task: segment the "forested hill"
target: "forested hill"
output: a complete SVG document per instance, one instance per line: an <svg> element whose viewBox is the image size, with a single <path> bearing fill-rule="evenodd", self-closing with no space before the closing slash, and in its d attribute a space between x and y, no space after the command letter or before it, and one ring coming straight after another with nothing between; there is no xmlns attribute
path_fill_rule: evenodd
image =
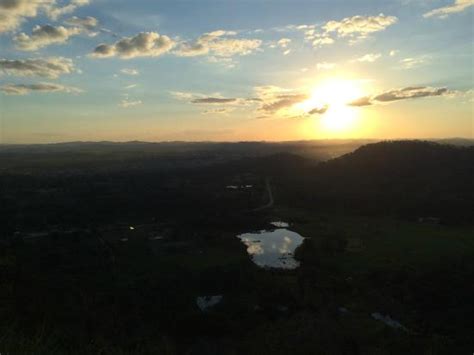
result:
<svg viewBox="0 0 474 355"><path fill-rule="evenodd" d="M307 204L316 204L325 208L356 211L363 213L376 213L401 215L412 218L431 216L447 221L472 221L474 206L474 147L461 147L421 141L391 141L365 145L350 153L336 159L320 163L310 176L306 176L303 183L296 187L298 199Z"/></svg>

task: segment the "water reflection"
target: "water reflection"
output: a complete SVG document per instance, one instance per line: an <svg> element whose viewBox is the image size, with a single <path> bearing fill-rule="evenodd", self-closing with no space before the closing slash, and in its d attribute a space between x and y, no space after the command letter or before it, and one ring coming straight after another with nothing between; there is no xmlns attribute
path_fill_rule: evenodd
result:
<svg viewBox="0 0 474 355"><path fill-rule="evenodd" d="M293 269L299 267L299 262L294 259L294 252L298 246L302 244L304 239L302 236L295 232L290 231L286 229L274 229L276 230L268 231L264 230L259 232L242 234L237 236L247 247L247 252L251 256L254 263L262 267Z"/></svg>

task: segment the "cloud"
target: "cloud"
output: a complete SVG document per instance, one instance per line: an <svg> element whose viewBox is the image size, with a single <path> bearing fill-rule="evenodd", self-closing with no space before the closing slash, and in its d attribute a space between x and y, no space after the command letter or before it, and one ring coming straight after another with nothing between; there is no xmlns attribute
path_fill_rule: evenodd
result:
<svg viewBox="0 0 474 355"><path fill-rule="evenodd" d="M367 106L377 103L388 103L402 100L415 99L429 97L448 96L452 93L446 87L439 88L420 86L418 87L406 87L404 88L391 90L371 97L363 97L351 102L347 105L358 107Z"/></svg>
<svg viewBox="0 0 474 355"><path fill-rule="evenodd" d="M0 0L0 33L8 32L16 30L24 20L26 18L32 18L37 16L39 12L45 10L54 4L54 0Z"/></svg>
<svg viewBox="0 0 474 355"><path fill-rule="evenodd" d="M353 101L348 103L347 105L352 106L359 107L372 105L371 98L367 96L356 99L356 100Z"/></svg>
<svg viewBox="0 0 474 355"><path fill-rule="evenodd" d="M431 17L444 18L452 14L461 12L474 5L474 0L455 0L453 4L432 10L424 14L423 17L427 18Z"/></svg>
<svg viewBox="0 0 474 355"><path fill-rule="evenodd" d="M379 53L371 53L367 54L352 61L355 62L367 62L372 63L378 60L382 55Z"/></svg>
<svg viewBox="0 0 474 355"><path fill-rule="evenodd" d="M3 33L17 30L23 21L27 18L33 18L39 15L39 13L43 13L53 20L57 20L60 16L74 12L79 7L90 4L90 0L71 0L68 5L61 7L56 6L56 0L0 0L0 33Z"/></svg>
<svg viewBox="0 0 474 355"><path fill-rule="evenodd" d="M201 35L195 42L187 42L181 43L179 47L175 52L176 55L184 57L199 56L210 54L215 57L230 57L238 55L242 56L250 54L261 47L262 41L258 39L229 38L229 36L234 36L238 33L231 31L218 30Z"/></svg>
<svg viewBox="0 0 474 355"><path fill-rule="evenodd" d="M280 116L290 116L294 114L289 112L293 106L308 99L308 95L303 93L290 90L275 86L270 85L268 86L260 86L253 88L256 94L256 98L260 104L260 107L256 110L265 116L276 114Z"/></svg>
<svg viewBox="0 0 474 355"><path fill-rule="evenodd" d="M201 94L192 93L188 92L172 91L169 93L175 98L179 100L191 101L193 99L198 96L201 96Z"/></svg>
<svg viewBox="0 0 474 355"><path fill-rule="evenodd" d="M327 111L329 107L328 105L325 105L321 107L314 108L307 113L310 115L314 115L316 114L321 115L327 112Z"/></svg>
<svg viewBox="0 0 474 355"><path fill-rule="evenodd" d="M418 67L423 65L429 62L431 57L427 56L418 56L420 57L415 57L405 58L400 61L402 67L406 69L410 69Z"/></svg>
<svg viewBox="0 0 474 355"><path fill-rule="evenodd" d="M312 42L313 47L315 48L319 48L323 46L332 44L335 42L334 39L329 36L325 34L323 35L317 35L315 39Z"/></svg>
<svg viewBox="0 0 474 355"><path fill-rule="evenodd" d="M131 84L126 86L123 88L126 90L132 89L138 86L138 84Z"/></svg>
<svg viewBox="0 0 474 355"><path fill-rule="evenodd" d="M398 54L399 52L399 50L391 50L389 53L390 56L392 57Z"/></svg>
<svg viewBox="0 0 474 355"><path fill-rule="evenodd" d="M281 38L281 39L275 42L270 42L269 44L269 48L279 48L283 50L283 54L286 55L288 55L291 51L291 49L289 49L289 45L291 44L292 40L288 38Z"/></svg>
<svg viewBox="0 0 474 355"><path fill-rule="evenodd" d="M70 37L81 33L81 28L68 28L61 26L56 27L51 25L38 25L33 28L31 36L24 33L21 33L13 38L17 49L25 51L34 51L52 44L63 44L67 42Z"/></svg>
<svg viewBox="0 0 474 355"><path fill-rule="evenodd" d="M206 95L201 93L183 92L175 91L171 91L170 94L174 97L179 100L187 101L192 104L210 105L233 106L247 106L261 101L260 99L255 97L249 98L242 98L234 97L232 98L224 97L219 93L214 93L210 95Z"/></svg>
<svg viewBox="0 0 474 355"><path fill-rule="evenodd" d="M8 95L26 95L32 92L50 93L61 92L77 94L83 92L81 89L73 87L63 85L55 83L38 83L36 84L6 84L0 87L0 91Z"/></svg>
<svg viewBox="0 0 474 355"><path fill-rule="evenodd" d="M71 0L66 6L60 7L51 7L47 10L47 14L51 19L56 20L63 15L72 13L78 8L89 4L91 0Z"/></svg>
<svg viewBox="0 0 474 355"><path fill-rule="evenodd" d="M277 95L273 101L263 104L260 110L267 114L272 114L277 112L282 109L290 107L307 99L309 97L305 94L294 93L296 94L289 94Z"/></svg>
<svg viewBox="0 0 474 355"><path fill-rule="evenodd" d="M123 68L125 69L121 69L120 71L122 74L129 75L133 76L138 75L140 74L138 70L137 69L129 68Z"/></svg>
<svg viewBox="0 0 474 355"><path fill-rule="evenodd" d="M143 104L141 100L131 100L127 98L125 98L120 102L119 106L123 108L128 108Z"/></svg>
<svg viewBox="0 0 474 355"><path fill-rule="evenodd" d="M73 26L80 28L85 32L87 32L90 37L94 37L98 34L97 29L99 23L97 19L93 17L89 16L80 18L82 17L73 16L65 21L63 22L68 25Z"/></svg>
<svg viewBox="0 0 474 355"><path fill-rule="evenodd" d="M336 63L326 62L320 62L319 64L318 62L316 66L317 70L328 70L332 69L336 67Z"/></svg>
<svg viewBox="0 0 474 355"><path fill-rule="evenodd" d="M73 63L71 59L61 57L41 58L34 59L14 60L0 59L0 73L4 73L8 75L24 77L38 76L39 77L46 77L51 79L55 79L64 74L70 74L76 71Z"/></svg>
<svg viewBox="0 0 474 355"><path fill-rule="evenodd" d="M210 95L206 95L197 93L173 91L169 93L177 99L186 101L192 104L214 106L218 108L210 108L202 113L208 114L227 113L236 109L253 110L256 115L266 117L270 115L275 115L281 117L292 117L308 113L302 111L302 109L293 107L309 98L307 94L270 85L268 86L259 86L254 88L255 96L251 97L224 97L217 93Z"/></svg>
<svg viewBox="0 0 474 355"><path fill-rule="evenodd" d="M104 58L117 56L123 59L129 59L137 57L156 57L168 52L174 47L175 42L166 35L161 35L155 32L142 32L133 37L124 37L112 45L106 44L101 44L97 46L91 56L98 58Z"/></svg>
<svg viewBox="0 0 474 355"><path fill-rule="evenodd" d="M208 114L212 115L213 114L217 114L221 115L226 114L233 111L234 109L230 107L227 107L223 108L219 108L207 110L203 111L202 114Z"/></svg>
<svg viewBox="0 0 474 355"><path fill-rule="evenodd" d="M361 15L345 18L340 21L329 21L322 27L327 33L334 32L341 37L356 36L354 37L364 38L372 33L384 30L388 27L398 22L398 18L394 16L386 16L382 13L377 16L359 16Z"/></svg>
<svg viewBox="0 0 474 355"><path fill-rule="evenodd" d="M376 96L372 99L375 101L382 102L388 102L409 99L421 98L425 97L436 96L440 96L446 94L449 90L446 88L418 87L406 87L406 88L394 90L389 91Z"/></svg>
<svg viewBox="0 0 474 355"><path fill-rule="evenodd" d="M226 98L210 97L206 97L204 98L199 98L191 100L191 103L198 104L225 104L234 103L239 99L235 98Z"/></svg>
<svg viewBox="0 0 474 355"><path fill-rule="evenodd" d="M291 39L287 38L281 38L277 43L277 45L281 48L286 48L290 45L291 41Z"/></svg>

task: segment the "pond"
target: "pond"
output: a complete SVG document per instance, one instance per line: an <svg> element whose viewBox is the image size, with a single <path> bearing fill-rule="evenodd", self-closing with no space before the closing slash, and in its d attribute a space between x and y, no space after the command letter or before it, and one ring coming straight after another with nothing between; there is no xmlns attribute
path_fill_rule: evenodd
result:
<svg viewBox="0 0 474 355"><path fill-rule="evenodd" d="M258 232L241 234L237 236L247 247L247 251L254 263L261 267L268 268L293 269L299 267L299 262L294 259L294 253L297 247L303 243L304 238L297 233L283 228L279 228L274 230L263 230Z"/></svg>

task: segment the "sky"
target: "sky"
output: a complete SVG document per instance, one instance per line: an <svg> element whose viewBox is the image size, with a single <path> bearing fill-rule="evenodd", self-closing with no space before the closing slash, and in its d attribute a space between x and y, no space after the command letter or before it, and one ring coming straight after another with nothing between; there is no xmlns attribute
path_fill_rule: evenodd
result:
<svg viewBox="0 0 474 355"><path fill-rule="evenodd" d="M94 0L0 0L0 143L43 143L73 141L262 141L372 138L376 139L474 137L474 85L473 78L474 0L207 0L194 1Z"/></svg>

